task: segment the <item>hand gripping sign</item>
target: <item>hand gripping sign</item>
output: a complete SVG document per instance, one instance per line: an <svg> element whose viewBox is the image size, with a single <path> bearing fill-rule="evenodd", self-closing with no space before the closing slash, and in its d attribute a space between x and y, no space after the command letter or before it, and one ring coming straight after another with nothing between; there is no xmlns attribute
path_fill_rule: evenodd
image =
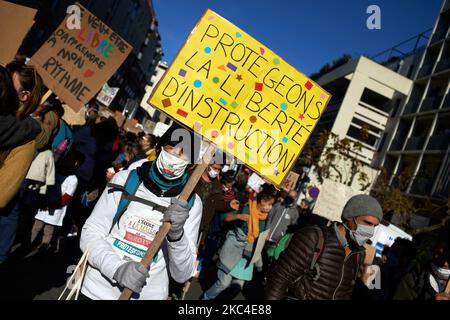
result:
<svg viewBox="0 0 450 320"><path fill-rule="evenodd" d="M249 35L211 10L207 10L201 18L150 97L148 103L163 112L182 125L196 132L211 142L201 162L192 175L180 198L186 200L191 193L214 154L216 147L236 157L266 179L279 186L290 171L330 99L329 94L266 47L258 42ZM163 223L142 262L144 266L148 267L170 228L170 223ZM125 288L120 300L129 299L132 292Z"/></svg>

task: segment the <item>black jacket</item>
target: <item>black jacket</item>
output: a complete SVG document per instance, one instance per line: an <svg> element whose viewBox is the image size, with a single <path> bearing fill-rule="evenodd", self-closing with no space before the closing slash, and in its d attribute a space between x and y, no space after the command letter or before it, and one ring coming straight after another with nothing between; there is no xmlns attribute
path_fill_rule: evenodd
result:
<svg viewBox="0 0 450 320"><path fill-rule="evenodd" d="M431 286L429 278L430 278L431 268L430 264L428 264L424 267L416 266L413 270L404 276L401 280L395 292L393 299L396 300L434 300L436 294L435 290Z"/></svg>
<svg viewBox="0 0 450 320"><path fill-rule="evenodd" d="M339 241L333 226L329 227L322 227L324 242L321 254L317 261L320 271L320 275L317 280L313 280L315 274L311 274L310 269L314 254L319 242L319 234L314 227L306 227L296 232L287 248L269 274L266 290L266 299L271 300L280 300L289 297L301 300L347 300L351 299L353 288L357 278L359 270L363 264L365 252L363 247L355 247L347 257L344 248Z"/></svg>
<svg viewBox="0 0 450 320"><path fill-rule="evenodd" d="M12 149L19 146L23 145L35 139L41 131L41 127L40 123L36 120L30 117L23 120L17 120L14 115L2 115L0 118L0 150Z"/></svg>

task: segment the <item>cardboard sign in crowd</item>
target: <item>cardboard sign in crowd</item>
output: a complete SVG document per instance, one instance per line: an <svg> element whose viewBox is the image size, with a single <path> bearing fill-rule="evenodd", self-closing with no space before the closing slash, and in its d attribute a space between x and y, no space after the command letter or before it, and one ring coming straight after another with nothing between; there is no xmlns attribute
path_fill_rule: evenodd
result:
<svg viewBox="0 0 450 320"><path fill-rule="evenodd" d="M162 111L178 122L197 132L226 152L236 157L277 186L282 185L283 180L291 170L330 99L330 94L255 39L211 10L207 10L197 24L149 100L149 104Z"/></svg>
<svg viewBox="0 0 450 320"><path fill-rule="evenodd" d="M72 28L72 15L68 15L61 24L45 43L31 59L32 63L42 77L46 86L56 94L68 105L76 111L82 108L91 98L95 96L102 87L117 70L133 49L127 42L108 26L86 9L77 3L81 13L81 29Z"/></svg>
<svg viewBox="0 0 450 320"><path fill-rule="evenodd" d="M111 87L106 83L105 83L102 88L102 89L97 96L96 100L102 103L102 104L106 106L110 106L110 105L116 96L120 89L119 88Z"/></svg>
<svg viewBox="0 0 450 320"><path fill-rule="evenodd" d="M0 57L0 64L4 66L13 60L27 33L34 23L34 18L36 14L37 10L5 1L0 1L0 38L1 44Z"/></svg>

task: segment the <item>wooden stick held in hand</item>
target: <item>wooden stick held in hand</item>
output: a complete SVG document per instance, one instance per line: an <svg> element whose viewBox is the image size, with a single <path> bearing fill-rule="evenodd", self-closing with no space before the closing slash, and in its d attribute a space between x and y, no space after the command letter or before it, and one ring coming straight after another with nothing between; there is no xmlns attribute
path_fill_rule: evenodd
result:
<svg viewBox="0 0 450 320"><path fill-rule="evenodd" d="M450 294L450 280L449 278L445 291L445 293Z"/></svg>
<svg viewBox="0 0 450 320"><path fill-rule="evenodd" d="M52 90L49 89L44 95L42 98L40 103L41 105L44 104L53 93Z"/></svg>
<svg viewBox="0 0 450 320"><path fill-rule="evenodd" d="M190 177L181 194L179 199L187 201L201 177L201 176L208 166L211 160L215 153L216 148L214 144L210 144L207 150L202 159L202 163L196 166L196 168L193 173ZM154 257L171 228L171 223L165 222L160 228L153 241L150 245L141 263L145 268L149 267ZM129 300L133 294L132 290L125 288L120 296L119 300Z"/></svg>

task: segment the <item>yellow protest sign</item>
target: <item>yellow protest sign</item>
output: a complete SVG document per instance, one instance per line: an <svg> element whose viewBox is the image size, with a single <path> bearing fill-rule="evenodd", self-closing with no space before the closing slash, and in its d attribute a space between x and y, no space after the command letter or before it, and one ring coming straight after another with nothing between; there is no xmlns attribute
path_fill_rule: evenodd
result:
<svg viewBox="0 0 450 320"><path fill-rule="evenodd" d="M280 57L246 33L211 10L207 10L197 24L153 93L148 102L180 123L197 132L226 152L234 156L275 184L280 185L294 164L330 99L330 94L286 62Z"/></svg>

